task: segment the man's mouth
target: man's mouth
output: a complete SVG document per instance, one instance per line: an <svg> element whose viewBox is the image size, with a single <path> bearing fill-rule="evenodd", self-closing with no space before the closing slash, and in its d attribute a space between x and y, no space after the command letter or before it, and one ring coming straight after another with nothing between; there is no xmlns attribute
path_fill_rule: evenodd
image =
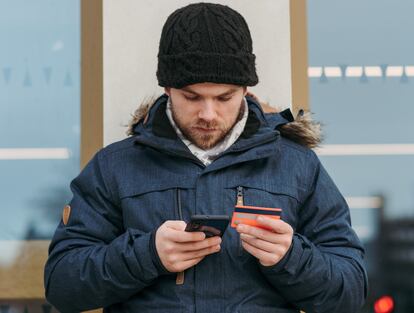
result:
<svg viewBox="0 0 414 313"><path fill-rule="evenodd" d="M215 128L210 128L198 127L194 127L196 130L204 132L212 132L216 130Z"/></svg>

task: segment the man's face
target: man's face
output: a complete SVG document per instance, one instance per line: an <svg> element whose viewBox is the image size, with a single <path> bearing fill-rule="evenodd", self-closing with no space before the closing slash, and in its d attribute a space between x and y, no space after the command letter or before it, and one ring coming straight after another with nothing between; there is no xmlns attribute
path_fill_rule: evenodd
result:
<svg viewBox="0 0 414 313"><path fill-rule="evenodd" d="M180 89L170 88L165 88L165 92L170 96L173 119L182 132L184 136L200 148L205 150L213 147L221 141L229 132L243 115L244 111L244 107L243 98L247 92L246 87L226 84L206 83L199 83L186 86Z"/></svg>

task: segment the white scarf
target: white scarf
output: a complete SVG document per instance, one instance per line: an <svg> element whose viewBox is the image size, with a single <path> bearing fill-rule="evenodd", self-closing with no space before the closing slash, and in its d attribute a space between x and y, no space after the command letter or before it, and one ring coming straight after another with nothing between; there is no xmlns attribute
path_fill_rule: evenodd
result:
<svg viewBox="0 0 414 313"><path fill-rule="evenodd" d="M169 96L167 103L166 113L172 126L175 130L178 136L194 155L206 166L213 162L217 157L221 153L229 148L239 137L244 130L248 115L248 107L246 98L244 96L243 99L245 108L243 116L235 125L230 132L226 135L224 139L210 149L204 150L198 147L184 136L181 131L176 124L172 116L171 105L171 101Z"/></svg>

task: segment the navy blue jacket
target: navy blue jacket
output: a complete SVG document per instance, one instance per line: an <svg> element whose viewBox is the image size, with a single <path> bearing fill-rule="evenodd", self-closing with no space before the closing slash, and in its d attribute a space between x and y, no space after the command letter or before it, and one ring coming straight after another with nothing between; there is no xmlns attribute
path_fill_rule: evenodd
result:
<svg viewBox="0 0 414 313"><path fill-rule="evenodd" d="M195 312L199 313L224 312L286 313L291 312L357 312L362 305L366 296L367 281L363 263L363 248L351 227L349 210L343 197L312 150L285 138L277 129L288 121L286 112L266 118L258 104L248 97L249 115L244 132L236 142L207 167L192 155L173 130L165 113L167 95L162 95L151 108L148 120L137 124L134 129L135 135L100 150L70 185L74 198L70 201L71 213L67 226L60 222L50 246L49 256L45 269L46 299L62 312L74 312L104 307L106 312ZM231 215L236 201L238 187L242 188L245 205L282 208L282 219L294 228L294 236L290 250L277 265L266 267L241 247L239 234L230 226L225 232L220 252L208 256L195 266L185 271L184 285L176 284L176 274L167 272L160 261L155 248L154 232L166 220L189 220L192 214L224 214Z"/></svg>

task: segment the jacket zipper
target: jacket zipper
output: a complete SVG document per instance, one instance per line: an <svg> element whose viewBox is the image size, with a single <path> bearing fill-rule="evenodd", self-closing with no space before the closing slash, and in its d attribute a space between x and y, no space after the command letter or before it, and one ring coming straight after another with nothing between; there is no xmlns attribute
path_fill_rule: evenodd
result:
<svg viewBox="0 0 414 313"><path fill-rule="evenodd" d="M243 187L242 186L238 186L237 189L237 205L244 205L243 191Z"/></svg>
<svg viewBox="0 0 414 313"><path fill-rule="evenodd" d="M244 205L244 195L243 188L242 186L238 186L237 189L237 198L236 205ZM242 256L243 252L243 248L242 243L239 235L238 238L238 255L239 257Z"/></svg>
<svg viewBox="0 0 414 313"><path fill-rule="evenodd" d="M176 202L178 210L179 219L182 220L183 220L182 209L181 200L180 189L178 188L176 188ZM183 285L184 283L184 271L177 273L176 282L177 285Z"/></svg>

